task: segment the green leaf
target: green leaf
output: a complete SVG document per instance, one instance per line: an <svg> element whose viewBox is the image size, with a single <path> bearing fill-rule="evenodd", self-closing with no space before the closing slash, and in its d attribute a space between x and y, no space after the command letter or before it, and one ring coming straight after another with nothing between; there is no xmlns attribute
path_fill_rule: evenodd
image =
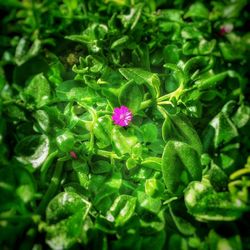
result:
<svg viewBox="0 0 250 250"><path fill-rule="evenodd" d="M51 90L50 89L50 85L48 81L45 77L43 73L42 73L33 77L31 81L28 84L24 91L25 98L27 101L31 99L36 105L39 108L44 106L49 103L50 99L50 94Z"/></svg>
<svg viewBox="0 0 250 250"><path fill-rule="evenodd" d="M188 78L194 79L195 78L197 74L203 73L209 70L213 65L213 60L211 57L205 56L196 56L198 57L193 57L186 62L183 68L184 73L188 76Z"/></svg>
<svg viewBox="0 0 250 250"><path fill-rule="evenodd" d="M28 39L23 37L23 38L20 39L18 44L16 48L15 55L15 61L18 66L22 65L23 64L33 57L35 57L39 52L41 48L41 42L39 39L35 39L32 45L28 49Z"/></svg>
<svg viewBox="0 0 250 250"><path fill-rule="evenodd" d="M134 172L132 169L130 176L130 180L134 181L135 182L145 182L145 180L151 177L153 172L152 169L148 168L144 168L138 167L134 169Z"/></svg>
<svg viewBox="0 0 250 250"><path fill-rule="evenodd" d="M135 28L140 18L142 11L142 9L144 5L143 3L139 3L130 9L130 13L127 15L120 15L121 21L123 24L125 28L130 28L132 31Z"/></svg>
<svg viewBox="0 0 250 250"><path fill-rule="evenodd" d="M182 38L187 39L202 39L202 33L194 26L184 26L184 27L181 32L181 34Z"/></svg>
<svg viewBox="0 0 250 250"><path fill-rule="evenodd" d="M204 90L212 88L214 88L221 83L223 83L223 81L228 75L229 77L229 72L228 71L222 72L220 72L222 73L209 75L207 77L203 77L200 79L196 81L194 86L198 88L200 90Z"/></svg>
<svg viewBox="0 0 250 250"><path fill-rule="evenodd" d="M92 163L91 170L94 174L102 174L112 172L110 171L114 168L113 167L109 162L102 160L98 160L100 161L96 161Z"/></svg>
<svg viewBox="0 0 250 250"><path fill-rule="evenodd" d="M236 112L232 118L233 123L239 128L242 128L243 127L249 122L250 118L250 107L248 106L243 105L239 107Z"/></svg>
<svg viewBox="0 0 250 250"><path fill-rule="evenodd" d="M21 162L26 164L28 163L32 164L33 168L38 168L46 159L49 153L50 145L49 139L47 136L43 135L39 136L40 135L31 135L24 138L16 145L15 150L18 156L17 159Z"/></svg>
<svg viewBox="0 0 250 250"><path fill-rule="evenodd" d="M37 119L38 124L39 122L40 127L46 131L46 127L47 125L48 132L53 132L59 128L63 128L65 125L64 115L61 112L57 107L53 107L45 106L41 111L44 111L45 112L38 112L40 111L40 110L37 111L38 113L33 116Z"/></svg>
<svg viewBox="0 0 250 250"><path fill-rule="evenodd" d="M173 92L171 91L177 90L176 93L176 95L180 95L184 84L185 84L186 80L186 77L184 73L181 68L171 63L167 63L162 66L171 72L167 74L169 75L166 80L166 90L169 92ZM180 87L179 91L178 88L178 87ZM177 96L175 97L177 98L179 97ZM174 97L176 96L172 96Z"/></svg>
<svg viewBox="0 0 250 250"><path fill-rule="evenodd" d="M42 130L47 132L49 129L49 117L47 113L43 110L37 110L35 114L34 115L34 116L36 119L39 125L39 126Z"/></svg>
<svg viewBox="0 0 250 250"><path fill-rule="evenodd" d="M122 184L122 181L121 174L117 172L115 172L110 176L106 177L103 175L92 175L90 181L89 186L89 190L92 197L92 202L94 207L103 214L106 214L112 205L116 197L118 197L119 193L118 192Z"/></svg>
<svg viewBox="0 0 250 250"><path fill-rule="evenodd" d="M99 148L105 148L111 144L111 121L110 116L101 116L103 117L99 117L95 123L94 122L93 131L95 136L98 140L100 142L97 142Z"/></svg>
<svg viewBox="0 0 250 250"><path fill-rule="evenodd" d="M208 19L209 15L209 11L208 10L203 3L197 2L193 4L189 7L189 9L185 15L184 14L184 18L192 17L190 18L194 19L198 18L203 19Z"/></svg>
<svg viewBox="0 0 250 250"><path fill-rule="evenodd" d="M228 116L225 112L221 112L216 116L214 117L207 128L204 132L204 140L203 138L204 144L204 150L206 151L210 147L213 145L216 149L217 148L222 145L224 145L231 141L233 139L238 136L238 132L235 126Z"/></svg>
<svg viewBox="0 0 250 250"><path fill-rule="evenodd" d="M190 40L186 41L184 44L183 42L182 48L183 54L186 55L198 55L199 53L198 48L197 44L198 46L198 42L194 40ZM202 39L201 41L203 41Z"/></svg>
<svg viewBox="0 0 250 250"><path fill-rule="evenodd" d="M188 246L187 240L182 236L178 234L172 234L168 243L168 248L171 249L178 249L187 250L189 249Z"/></svg>
<svg viewBox="0 0 250 250"><path fill-rule="evenodd" d="M212 163L211 168L209 171L209 179L211 184L216 191L221 191L227 189L228 177L224 171L218 166L217 165Z"/></svg>
<svg viewBox="0 0 250 250"><path fill-rule="evenodd" d="M183 20L182 21L183 10L175 9L161 9L161 12L159 13L160 17L160 19L176 22L182 22Z"/></svg>
<svg viewBox="0 0 250 250"><path fill-rule="evenodd" d="M150 234L152 235L157 233L162 232L165 226L165 221L164 214L163 210L162 210L157 213L151 212L147 210L147 207L146 210L142 210L142 214L140 220L140 222L141 230L143 234ZM145 203L150 201L148 201L146 199Z"/></svg>
<svg viewBox="0 0 250 250"><path fill-rule="evenodd" d="M116 126L112 128L111 136L112 144L116 153L119 155L130 154L132 153L132 147L136 145L137 141L137 138L128 131L126 131L122 128Z"/></svg>
<svg viewBox="0 0 250 250"><path fill-rule="evenodd" d="M68 152L73 149L74 145L74 135L69 131L63 131L59 133L56 138L56 142L59 149L60 150L63 152Z"/></svg>
<svg viewBox="0 0 250 250"><path fill-rule="evenodd" d="M26 170L23 166L16 164L12 161L12 166L4 167L0 169L0 190L1 194L0 202L1 200L0 210L1 212L11 210L22 210L22 202L27 203L33 200L35 195L36 189L36 185L33 177L31 173Z"/></svg>
<svg viewBox="0 0 250 250"><path fill-rule="evenodd" d="M173 44L169 44L171 45L167 45L164 49L164 53L163 51L164 55L165 63L170 63L175 64L179 61L180 57L180 55L179 50L177 46Z"/></svg>
<svg viewBox="0 0 250 250"><path fill-rule="evenodd" d="M209 237L209 246L211 250L217 250L230 249L241 250L243 249L241 239L237 231L229 225L229 228L227 228L227 232L228 231L230 236L229 237L225 237L222 233L219 233L214 230L210 230L208 237Z"/></svg>
<svg viewBox="0 0 250 250"><path fill-rule="evenodd" d="M111 48L112 49L119 49L119 47L125 46L127 43L129 39L130 38L126 35L122 37L112 43Z"/></svg>
<svg viewBox="0 0 250 250"><path fill-rule="evenodd" d="M197 152L194 148L183 142L169 140L165 146L162 158L162 171L165 184L169 192L178 195L182 194L182 193L185 188L191 181L196 180L201 180L202 170L200 160L200 158Z"/></svg>
<svg viewBox="0 0 250 250"><path fill-rule="evenodd" d="M8 113L8 116L15 121L16 120L22 121L26 121L27 119L24 111L19 107L15 105L11 105L10 103L6 109Z"/></svg>
<svg viewBox="0 0 250 250"><path fill-rule="evenodd" d="M141 104L141 103L143 100L143 91L141 87L142 86L139 86L132 81L130 81L121 88L121 91L119 95L119 99L120 105L122 105L126 106L135 114L139 111Z"/></svg>
<svg viewBox="0 0 250 250"><path fill-rule="evenodd" d="M146 157L141 163L142 166L145 167L150 168L157 171L161 171L161 167L162 159L158 157Z"/></svg>
<svg viewBox="0 0 250 250"><path fill-rule="evenodd" d="M74 170L77 176L79 182L82 187L87 188L88 188L89 182L89 168L86 162L81 160L77 160L72 162L72 167Z"/></svg>
<svg viewBox="0 0 250 250"><path fill-rule="evenodd" d="M202 151L202 147L200 139L197 133L188 119L184 115L180 114L176 115L168 115L165 120L162 127L162 136L165 142L167 142L170 140L178 141L187 143L188 144L192 147L193 147L200 155Z"/></svg>
<svg viewBox="0 0 250 250"><path fill-rule="evenodd" d="M15 178L18 179L17 184L16 193L18 197L20 197L23 202L26 203L30 202L35 196L36 186L32 175L25 169L21 167L14 169Z"/></svg>
<svg viewBox="0 0 250 250"><path fill-rule="evenodd" d="M216 44L216 40L214 39L210 41L208 41L204 39L202 39L199 43L199 45L198 50L201 55L207 55L212 53L215 48Z"/></svg>
<svg viewBox="0 0 250 250"><path fill-rule="evenodd" d="M69 35L64 37L67 39L84 44L85 44L89 47L92 52L96 53L100 51L101 49L101 48L97 41L99 40L97 39L103 39L106 35L108 31L108 27L102 24L97 24L95 23L88 27L82 34L78 35Z"/></svg>
<svg viewBox="0 0 250 250"><path fill-rule="evenodd" d="M204 180L202 183L197 181L190 183L185 192L185 203L188 209L189 213L196 217L196 219L203 221L232 221L240 217L242 213L250 209L246 205L241 202L233 201L231 200L230 193L226 192L222 192L216 193L213 189L211 185L208 181Z"/></svg>
<svg viewBox="0 0 250 250"><path fill-rule="evenodd" d="M244 57L243 51L238 49L238 48L233 45L228 43L220 42L219 45L220 50L222 55L224 59L224 60L229 61L242 60Z"/></svg>
<svg viewBox="0 0 250 250"><path fill-rule="evenodd" d="M236 2L232 2L226 6L225 7L223 10L223 14L222 14L224 18L234 18L239 16L240 10L241 12L242 8L244 8L247 3L247 1L245 0L240 0Z"/></svg>
<svg viewBox="0 0 250 250"><path fill-rule="evenodd" d="M160 210L162 205L160 200L159 197L155 198L152 197L143 192L139 191L136 192L138 204L141 208L146 210L152 213L157 214L158 214Z"/></svg>
<svg viewBox="0 0 250 250"><path fill-rule="evenodd" d="M132 196L128 195L119 195L121 196L117 197L107 213L106 217L109 221L113 222L114 221L115 226L118 227L123 226L133 215L135 210L136 204L136 198Z"/></svg>
<svg viewBox="0 0 250 250"><path fill-rule="evenodd" d="M34 115L33 115L37 122L36 127L40 127L38 129L40 132L41 130L46 133L53 133L55 129L64 127L65 125L65 123L63 119L63 115L60 111L60 110L55 107L50 107L46 106L42 108L44 109L40 109L36 111Z"/></svg>
<svg viewBox="0 0 250 250"><path fill-rule="evenodd" d="M57 57L56 55L51 54L50 60L51 59L50 67L47 73L47 76L48 80L56 86L57 86L63 81L62 76L64 72L65 74L65 69L63 65Z"/></svg>
<svg viewBox="0 0 250 250"><path fill-rule="evenodd" d="M128 158L126 162L126 166L128 170L134 169L137 165L137 161L136 160L132 158Z"/></svg>
<svg viewBox="0 0 250 250"><path fill-rule="evenodd" d="M147 124L143 124L140 129L141 129L141 130L143 134L143 141L147 143L148 142L152 143L156 141L157 141L158 134L158 130L157 126L153 123L145 123Z"/></svg>
<svg viewBox="0 0 250 250"><path fill-rule="evenodd" d="M46 232L46 241L49 246L53 249L63 249L68 248L74 245L80 239L84 224L84 221L87 215L90 208L90 203L77 194L70 192L64 192L60 193L50 201L46 210L46 219L47 223L45 228Z"/></svg>
<svg viewBox="0 0 250 250"><path fill-rule="evenodd" d="M195 227L189 222L180 216L177 216L174 212L171 205L169 205L169 210L173 220L175 224L175 225L181 234L189 236L192 235L195 233Z"/></svg>
<svg viewBox="0 0 250 250"><path fill-rule="evenodd" d="M64 101L72 100L83 101L90 103L92 102L92 93L90 89L88 88L84 88L82 81L74 80L69 80L61 83L56 89L56 94L59 100Z"/></svg>
<svg viewBox="0 0 250 250"><path fill-rule="evenodd" d="M138 68L123 68L119 69L120 73L128 80L133 80L136 84L140 85L145 84L149 90L153 98L155 98L159 96L160 92L160 80L157 74L156 73L152 73Z"/></svg>
<svg viewBox="0 0 250 250"><path fill-rule="evenodd" d="M159 180L154 178L149 178L151 179L147 179L145 183L145 192L146 194L151 196L154 197L160 196L163 192L164 191L164 187L163 183Z"/></svg>

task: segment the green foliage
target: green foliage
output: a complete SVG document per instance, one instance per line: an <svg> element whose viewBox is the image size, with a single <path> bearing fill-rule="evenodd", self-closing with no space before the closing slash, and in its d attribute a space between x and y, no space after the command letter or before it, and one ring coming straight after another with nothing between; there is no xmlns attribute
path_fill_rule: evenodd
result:
<svg viewBox="0 0 250 250"><path fill-rule="evenodd" d="M24 1L6 0L0 2L1 15L0 28L0 240L0 249L187 249L237 250L249 249L250 174L250 153L249 132L250 126L249 79L250 34L247 30L250 19L247 0L228 1L185 1L181 0L169 1L110 0L94 1L70 0L56 1L42 0ZM121 106L127 106L134 116L128 127L116 126L112 119L113 109Z"/></svg>
<svg viewBox="0 0 250 250"><path fill-rule="evenodd" d="M74 244L81 236L81 232L85 223L85 219L88 213L90 205L85 199L75 193L67 192L63 192L54 197L50 202L47 207L46 212L46 217L47 223L44 227L47 234L46 239L47 244L53 249L55 248L59 248L63 249L68 248Z"/></svg>
<svg viewBox="0 0 250 250"><path fill-rule="evenodd" d="M202 170L198 153L192 147L187 144L182 142L175 141L169 140L165 147L162 158L162 170L163 176L166 186L171 193L178 195L182 194L183 190L187 185L187 184L193 180L197 180L201 179Z"/></svg>

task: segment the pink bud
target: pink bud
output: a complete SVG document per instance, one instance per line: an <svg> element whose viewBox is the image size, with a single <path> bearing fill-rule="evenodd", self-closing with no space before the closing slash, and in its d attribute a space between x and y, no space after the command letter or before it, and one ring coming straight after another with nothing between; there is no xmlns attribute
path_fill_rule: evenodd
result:
<svg viewBox="0 0 250 250"><path fill-rule="evenodd" d="M222 36L229 33L233 30L233 24L232 24L228 23L230 24L225 24L220 27L220 35L222 35Z"/></svg>
<svg viewBox="0 0 250 250"><path fill-rule="evenodd" d="M73 159L78 159L78 158L75 152L73 150L72 152L71 150L70 155Z"/></svg>

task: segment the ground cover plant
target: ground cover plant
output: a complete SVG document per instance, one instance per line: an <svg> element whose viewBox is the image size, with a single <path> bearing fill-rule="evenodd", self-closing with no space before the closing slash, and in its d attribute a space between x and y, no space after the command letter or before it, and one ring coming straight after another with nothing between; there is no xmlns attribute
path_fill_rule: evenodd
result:
<svg viewBox="0 0 250 250"><path fill-rule="evenodd" d="M250 204L249 197L250 177L250 117L249 58L250 54L249 11L250 7L247 0L201 1L167 0L102 0L98 1L66 0L0 0L1 16L0 43L0 146L0 249L129 249L199 249L203 250L250 249Z"/></svg>

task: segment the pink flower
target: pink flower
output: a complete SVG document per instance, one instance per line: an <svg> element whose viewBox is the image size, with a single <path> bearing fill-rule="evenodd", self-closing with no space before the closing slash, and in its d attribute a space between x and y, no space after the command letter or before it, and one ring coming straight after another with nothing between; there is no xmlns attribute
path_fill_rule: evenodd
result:
<svg viewBox="0 0 250 250"><path fill-rule="evenodd" d="M112 114L112 119L116 125L123 126L121 127L128 126L132 119L132 114L130 110L125 106L121 106L120 108L114 108L113 115Z"/></svg>
<svg viewBox="0 0 250 250"><path fill-rule="evenodd" d="M227 24L225 24L220 27L220 35L224 35L230 33L233 29L233 24L229 23Z"/></svg>

